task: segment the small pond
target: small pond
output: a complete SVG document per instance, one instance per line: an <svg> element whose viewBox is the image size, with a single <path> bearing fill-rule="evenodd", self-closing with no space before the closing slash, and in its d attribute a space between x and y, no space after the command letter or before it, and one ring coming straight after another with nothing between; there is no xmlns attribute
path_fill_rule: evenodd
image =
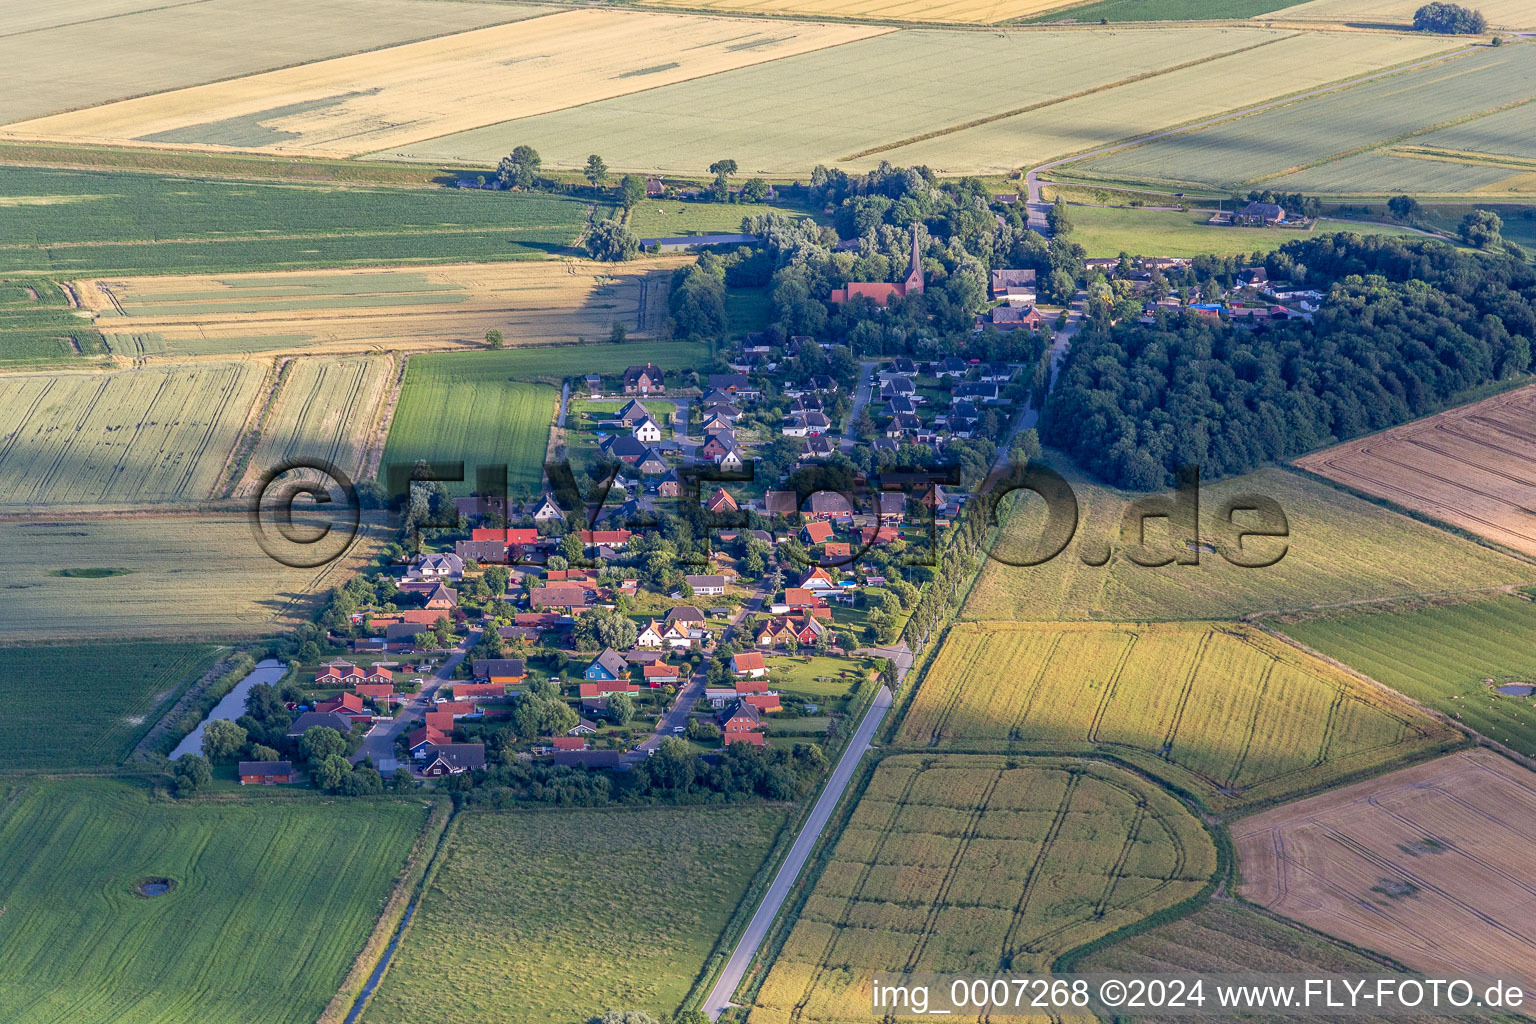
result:
<svg viewBox="0 0 1536 1024"><path fill-rule="evenodd" d="M163 878L151 878L140 881L135 887L135 892L142 897L150 898L162 895L170 891L175 885L174 880Z"/></svg>
<svg viewBox="0 0 1536 1024"><path fill-rule="evenodd" d="M1507 684L1496 688L1496 692L1502 695L1520 697L1529 697L1536 693L1536 685L1530 684Z"/></svg>

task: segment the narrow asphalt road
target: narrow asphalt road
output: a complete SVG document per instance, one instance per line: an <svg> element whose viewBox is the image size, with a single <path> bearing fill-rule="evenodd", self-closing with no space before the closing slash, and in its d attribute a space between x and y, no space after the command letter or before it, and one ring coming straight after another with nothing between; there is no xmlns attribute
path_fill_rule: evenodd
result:
<svg viewBox="0 0 1536 1024"><path fill-rule="evenodd" d="M707 656L701 663L700 667L681 689L673 706L661 718L655 731L635 748L627 759L633 761L644 760L666 737L674 735L679 727L685 728L690 714L706 688L706 668L710 660ZM768 595L759 590L755 592L736 612L721 635L721 643L729 640L746 617L759 611Z"/></svg>
<svg viewBox="0 0 1536 1024"><path fill-rule="evenodd" d="M857 442L853 434L853 425L857 420L861 411L872 401L876 384L875 371L879 364L875 361L861 361L858 379L849 416L849 425L838 443L844 452L851 451Z"/></svg>
<svg viewBox="0 0 1536 1024"><path fill-rule="evenodd" d="M426 680L421 690L397 710L392 721L376 723L365 736L364 741L354 757L355 762L369 757L383 775L392 775L396 769L395 738L415 726L433 703L436 691L450 680L455 669L464 659L479 637L479 631L470 631L431 678Z"/></svg>
<svg viewBox="0 0 1536 1024"><path fill-rule="evenodd" d="M703 1010L711 1020L717 1020L730 1005L730 999L741 982L751 960L766 937L767 932L851 780L858 763L869 747L874 733L893 702L893 696L888 688L882 686L837 764L805 823L728 961L720 977L704 1001Z"/></svg>

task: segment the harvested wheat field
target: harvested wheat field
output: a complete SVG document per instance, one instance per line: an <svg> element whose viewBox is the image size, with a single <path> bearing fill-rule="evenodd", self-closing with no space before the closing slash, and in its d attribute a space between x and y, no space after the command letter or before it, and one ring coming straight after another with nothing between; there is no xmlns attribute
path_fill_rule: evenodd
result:
<svg viewBox="0 0 1536 1024"><path fill-rule="evenodd" d="M252 362L207 362L185 367L156 367L100 373L21 374L0 377L0 507L51 505L136 505L168 502L191 503L211 498L266 375L266 367Z"/></svg>
<svg viewBox="0 0 1536 1024"><path fill-rule="evenodd" d="M1530 867L1536 855L1536 775L1488 751L1473 749L1265 812L1233 824L1232 833L1241 866L1241 895L1319 930L1391 956L1416 969L1519 978L1536 985L1536 885Z"/></svg>
<svg viewBox="0 0 1536 1024"><path fill-rule="evenodd" d="M236 354L267 351L339 352L483 345L487 330L501 330L509 346L565 343L607 335L614 321L622 321L632 335L652 335L665 314L670 273L686 258L637 260L620 266L574 260L388 268L132 278L75 282L76 293L92 312L113 353L129 357Z"/></svg>
<svg viewBox="0 0 1536 1024"><path fill-rule="evenodd" d="M920 23L994 24L1033 16L1070 5L1075 0L641 0L652 5L722 12L785 15L847 19L871 19Z"/></svg>
<svg viewBox="0 0 1536 1024"><path fill-rule="evenodd" d="M1269 17L1278 20L1295 20L1384 24L1408 26L1412 24L1414 13L1422 4L1424 0L1311 0L1305 3L1273 12ZM1536 27L1536 7L1527 0L1480 0L1469 5L1485 14L1490 28L1507 29Z"/></svg>
<svg viewBox="0 0 1536 1024"><path fill-rule="evenodd" d="M1043 758L900 755L881 760L826 861L750 1009L749 1024L823 1024L870 1021L872 972L995 974L1000 968L1022 973L1044 972L1058 955L1197 895L1217 868L1216 848L1196 817L1170 795L1127 771L1099 762ZM1016 1017L1019 1024L1041 1024L1047 1017Z"/></svg>
<svg viewBox="0 0 1536 1024"><path fill-rule="evenodd" d="M1372 495L1385 498L1524 553L1536 556L1536 388L1535 384L1298 459L1295 465Z"/></svg>
<svg viewBox="0 0 1536 1024"><path fill-rule="evenodd" d="M259 438L235 496L252 494L263 475L295 460L320 460L338 468L354 481L363 479L369 447L382 448L381 416L398 374L398 363L392 355L334 358L296 358L283 367L277 393L259 425Z"/></svg>
<svg viewBox="0 0 1536 1024"><path fill-rule="evenodd" d="M226 514L105 516L47 521L0 520L0 579L4 579L0 636L5 641L98 638L192 639L264 636L288 630L315 614L317 600L368 562L388 533L381 521L363 520L359 531L335 562L314 568L290 568L267 555L244 511ZM324 521L304 515L301 507L295 517L296 532L312 535ZM337 537L345 540L348 531L342 512L336 513Z"/></svg>
<svg viewBox="0 0 1536 1024"><path fill-rule="evenodd" d="M1247 625L1203 623L1112 624L958 623L950 630L905 715L897 739L898 744L942 749L1111 751L1200 792L1214 808L1229 809L1292 794L1455 742L1456 734L1398 699Z"/></svg>
<svg viewBox="0 0 1536 1024"><path fill-rule="evenodd" d="M761 29L740 20L611 10L573 11L275 71L33 120L12 126L6 134L19 137L278 150L329 156L350 156L652 88L861 39L887 30L871 26L781 22Z"/></svg>

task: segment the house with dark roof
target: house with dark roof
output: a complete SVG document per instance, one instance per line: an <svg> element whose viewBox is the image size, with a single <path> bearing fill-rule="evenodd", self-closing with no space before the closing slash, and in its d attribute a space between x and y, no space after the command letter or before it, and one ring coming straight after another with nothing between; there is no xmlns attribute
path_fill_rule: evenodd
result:
<svg viewBox="0 0 1536 1024"><path fill-rule="evenodd" d="M1036 270L1032 269L1002 269L991 271L990 291L992 299L1002 299L1014 296L1028 296L1032 302L1036 291Z"/></svg>
<svg viewBox="0 0 1536 1024"><path fill-rule="evenodd" d="M637 394L644 395L665 393L663 370L652 363L639 366L631 366L626 369L623 376L623 386L625 394Z"/></svg>
<svg viewBox="0 0 1536 1024"><path fill-rule="evenodd" d="M466 772L483 769L486 765L484 745L480 743L443 743L430 745L425 754L420 774L425 777L437 777L462 774Z"/></svg>
<svg viewBox="0 0 1536 1024"><path fill-rule="evenodd" d="M623 656L611 648L605 648L587 667L584 673L584 678L589 681L602 682L622 680L627 674L629 667Z"/></svg>
<svg viewBox="0 0 1536 1024"><path fill-rule="evenodd" d="M288 737L301 737L308 728L318 726L334 729L345 735L351 731L355 721L347 715L335 712L319 712L311 711L300 714L291 722Z"/></svg>
<svg viewBox="0 0 1536 1024"><path fill-rule="evenodd" d="M726 582L725 576L714 574L699 574L697 575L685 575L684 579L696 595L720 595L725 592Z"/></svg>
<svg viewBox="0 0 1536 1024"><path fill-rule="evenodd" d="M298 777L294 770L291 761L240 761L238 767L238 776L241 785L270 785L294 783Z"/></svg>

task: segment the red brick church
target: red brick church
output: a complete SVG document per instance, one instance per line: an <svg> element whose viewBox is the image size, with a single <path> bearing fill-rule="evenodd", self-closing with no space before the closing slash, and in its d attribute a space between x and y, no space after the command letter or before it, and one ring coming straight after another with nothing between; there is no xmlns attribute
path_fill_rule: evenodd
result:
<svg viewBox="0 0 1536 1024"><path fill-rule="evenodd" d="M883 308L892 299L924 292L924 279L921 264L917 232L914 228L910 271L905 281L900 283L880 282L850 282L845 288L833 289L828 297L832 304L841 304L859 296L867 297Z"/></svg>

